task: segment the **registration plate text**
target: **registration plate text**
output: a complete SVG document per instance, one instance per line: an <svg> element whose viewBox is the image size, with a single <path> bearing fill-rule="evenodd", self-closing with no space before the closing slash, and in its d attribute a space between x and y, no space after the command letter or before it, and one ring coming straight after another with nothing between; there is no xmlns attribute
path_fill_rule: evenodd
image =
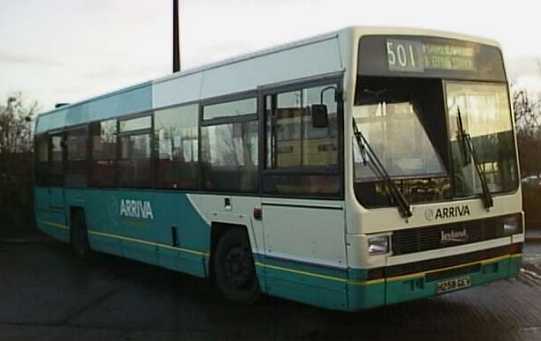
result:
<svg viewBox="0 0 541 341"><path fill-rule="evenodd" d="M437 283L437 293L443 293L461 289L466 288L471 286L471 281L469 277L462 277L460 278L456 278L442 281Z"/></svg>

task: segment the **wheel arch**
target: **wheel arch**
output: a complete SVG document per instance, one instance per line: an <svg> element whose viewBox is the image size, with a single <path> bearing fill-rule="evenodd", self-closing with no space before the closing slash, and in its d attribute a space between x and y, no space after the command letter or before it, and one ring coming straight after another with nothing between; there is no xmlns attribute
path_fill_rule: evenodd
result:
<svg viewBox="0 0 541 341"><path fill-rule="evenodd" d="M88 254L92 249L90 245L86 213L85 208L81 206L69 206L68 226L69 226L70 243L72 247L75 251L79 247L83 246L86 253L78 255L82 258L88 258ZM81 245L81 237L83 245ZM74 245L79 245L75 247ZM74 237L76 238L74 241Z"/></svg>
<svg viewBox="0 0 541 341"><path fill-rule="evenodd" d="M243 230L246 235L251 248L252 247L249 234L248 227L242 224L229 223L221 222L212 222L211 224L210 243L209 248L208 271L208 276L211 282L214 282L214 260L216 248L220 239L229 231L234 229L238 229Z"/></svg>
<svg viewBox="0 0 541 341"><path fill-rule="evenodd" d="M70 206L69 209L69 215L68 219L69 227L71 228L74 221L74 219L73 219L76 215L80 215L80 216L86 223L86 217L85 208L81 206Z"/></svg>

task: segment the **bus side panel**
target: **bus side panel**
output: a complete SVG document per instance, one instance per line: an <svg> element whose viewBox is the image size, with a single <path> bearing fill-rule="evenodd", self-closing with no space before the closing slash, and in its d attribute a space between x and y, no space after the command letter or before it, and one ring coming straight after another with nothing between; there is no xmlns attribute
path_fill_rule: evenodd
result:
<svg viewBox="0 0 541 341"><path fill-rule="evenodd" d="M65 189L67 211L75 207L84 209L90 247L94 250L118 256L124 256L122 248L122 240L115 237L121 235L116 223L112 218L112 210L110 196L113 191L109 190L83 189Z"/></svg>
<svg viewBox="0 0 541 341"><path fill-rule="evenodd" d="M205 220L207 225L216 224L215 228L220 229L222 225L237 226L246 228L252 249L253 254L264 253L263 229L261 220L253 219L254 209L261 207L260 198L251 196L235 196L224 194L194 194L187 195L188 199L192 206L197 212L197 216L201 216ZM258 277L261 287L264 288L264 284L263 277ZM211 243L205 238L202 243ZM258 276L262 274L258 270ZM194 233L194 230L189 233Z"/></svg>
<svg viewBox="0 0 541 341"><path fill-rule="evenodd" d="M260 258L256 265L264 268L266 288L268 294L331 309L347 310L347 269L344 240L344 211L341 202L324 202L305 200L278 201L271 199L264 199L262 204L264 233L266 246L264 256Z"/></svg>
<svg viewBox="0 0 541 341"><path fill-rule="evenodd" d="M256 255L256 266L259 275L263 272L265 279L265 291L267 294L300 302L336 310L348 310L347 279L347 270L334 268L321 265L307 264L289 260L279 259L262 255Z"/></svg>
<svg viewBox="0 0 541 341"><path fill-rule="evenodd" d="M43 232L57 239L67 242L69 242L70 238L68 225L66 223L65 209L63 199L63 190L59 188L39 187L35 186L34 189L35 217L37 226Z"/></svg>
<svg viewBox="0 0 541 341"><path fill-rule="evenodd" d="M120 240L115 238L111 238L110 236L99 235L95 233L89 233L88 239L91 249L97 251L117 256L123 257L124 255L122 248L122 244Z"/></svg>
<svg viewBox="0 0 541 341"><path fill-rule="evenodd" d="M83 196L90 242L93 249L184 272L199 276L206 276L206 260L210 243L210 230L208 225L199 215L188 200L186 194L177 192L162 192L146 190L107 190L87 189L75 196L71 190L68 199L70 205L80 205Z"/></svg>

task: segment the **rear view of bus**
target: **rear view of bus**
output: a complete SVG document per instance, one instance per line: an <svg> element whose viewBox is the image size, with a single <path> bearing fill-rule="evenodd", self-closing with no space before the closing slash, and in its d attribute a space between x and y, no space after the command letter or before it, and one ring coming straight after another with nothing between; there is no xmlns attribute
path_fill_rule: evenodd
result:
<svg viewBox="0 0 541 341"><path fill-rule="evenodd" d="M354 30L353 63L350 88L353 92L345 104L346 130L352 128L345 141L345 177L348 214L346 246L350 270L349 291L349 309L354 310L432 296L515 276L519 273L523 239L523 222L516 147L508 86L502 55L498 45L490 41L452 35L422 32L400 33L377 29L372 31Z"/></svg>

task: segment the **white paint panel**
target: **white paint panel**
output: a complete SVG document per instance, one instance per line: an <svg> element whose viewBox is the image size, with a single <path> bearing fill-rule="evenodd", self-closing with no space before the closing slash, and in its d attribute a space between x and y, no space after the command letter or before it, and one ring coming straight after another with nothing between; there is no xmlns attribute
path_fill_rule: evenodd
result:
<svg viewBox="0 0 541 341"><path fill-rule="evenodd" d="M263 222L265 237L266 254L270 256L305 260L316 263L342 267L346 264L344 230L344 211L340 209L328 209L286 206L272 206L263 204Z"/></svg>
<svg viewBox="0 0 541 341"><path fill-rule="evenodd" d="M204 71L202 91L201 93L202 99L232 93L256 89L258 86L286 81L339 71L343 69L337 36L334 38L257 57Z"/></svg>
<svg viewBox="0 0 541 341"><path fill-rule="evenodd" d="M352 222L348 227L349 233L356 234L367 234L388 232L390 231L436 225L446 223L466 222L471 220L480 219L486 219L522 211L522 206L521 191L508 195L494 196L494 206L487 211L484 207L481 199L478 198L474 199L411 205L413 216L406 220L400 216L396 207L369 209L362 208L352 192L350 196L348 212L351 212ZM426 213L428 209L434 212L439 208L445 208L465 205L469 207L470 215L466 215L461 217L451 217L440 220L429 220Z"/></svg>
<svg viewBox="0 0 541 341"><path fill-rule="evenodd" d="M153 107L158 108L192 101L199 100L200 94L202 74L200 73L194 73L182 77L154 83L152 92L153 100Z"/></svg>
<svg viewBox="0 0 541 341"><path fill-rule="evenodd" d="M189 194L188 197L195 209L208 224L217 223L224 223L245 226L249 235L253 253L264 253L263 227L260 221L253 219L253 208L260 208L260 199L256 197L242 196L235 196L216 194ZM224 201L227 197L230 201L230 208L226 207Z"/></svg>

